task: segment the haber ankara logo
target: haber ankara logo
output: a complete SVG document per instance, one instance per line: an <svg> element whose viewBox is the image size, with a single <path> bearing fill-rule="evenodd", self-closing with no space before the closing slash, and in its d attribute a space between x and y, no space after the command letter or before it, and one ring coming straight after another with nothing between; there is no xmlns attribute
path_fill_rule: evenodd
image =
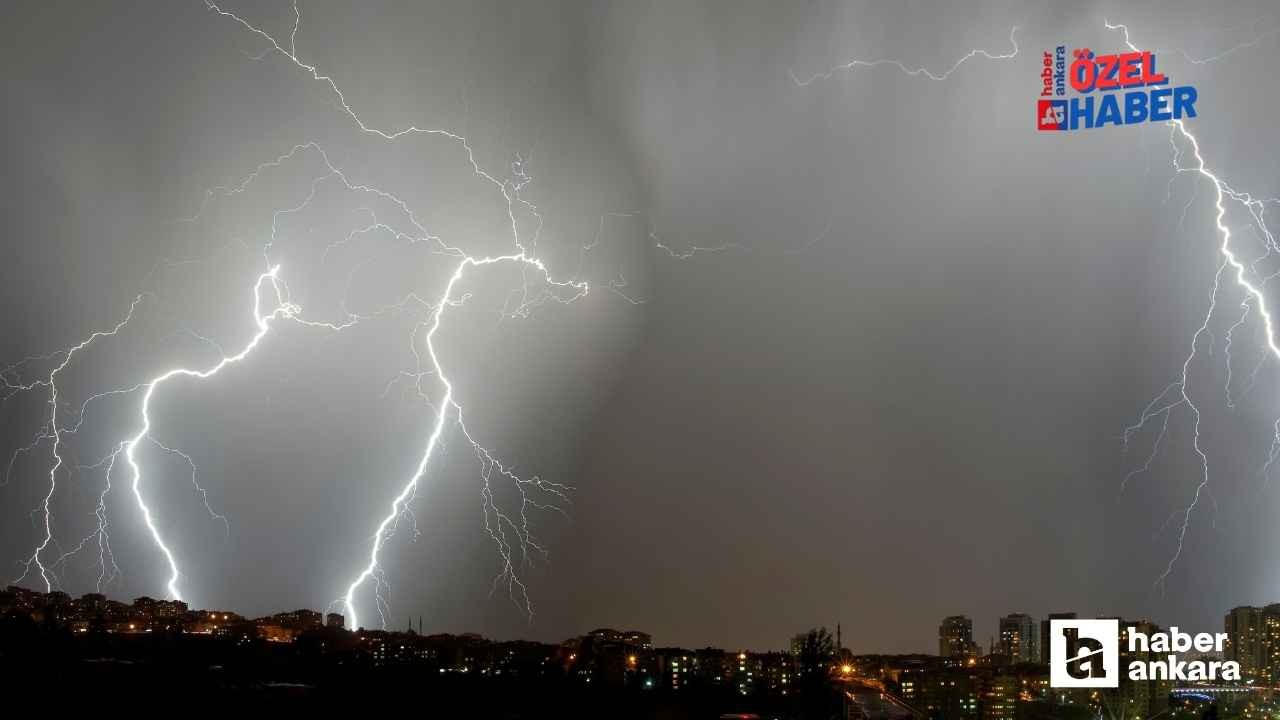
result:
<svg viewBox="0 0 1280 720"><path fill-rule="evenodd" d="M1192 85L1172 85L1167 75L1157 71L1157 53L1138 50L1100 55L1087 48L1076 48L1070 54L1073 59L1069 64L1066 44L1044 51L1038 70L1040 93L1037 103L1037 129L1041 131L1071 131L1154 122L1169 122L1197 117L1198 90Z"/></svg>
<svg viewBox="0 0 1280 720"><path fill-rule="evenodd" d="M1066 101L1040 99L1037 104L1037 126L1039 130L1066 130Z"/></svg>
<svg viewBox="0 0 1280 720"><path fill-rule="evenodd" d="M1115 619L1086 619L1082 620L1054 619L1050 621L1050 686L1056 688L1115 688L1119 686L1120 675L1119 660L1119 621Z"/></svg>

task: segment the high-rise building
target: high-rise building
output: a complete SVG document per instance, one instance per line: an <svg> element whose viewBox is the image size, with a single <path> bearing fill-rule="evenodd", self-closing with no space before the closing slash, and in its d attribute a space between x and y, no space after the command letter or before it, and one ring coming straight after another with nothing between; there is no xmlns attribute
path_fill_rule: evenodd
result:
<svg viewBox="0 0 1280 720"><path fill-rule="evenodd" d="M972 631L972 619L966 616L959 615L945 617L938 628L939 646L939 655L943 657L954 657L974 654L974 647Z"/></svg>
<svg viewBox="0 0 1280 720"><path fill-rule="evenodd" d="M1280 679L1280 602L1263 607L1243 606L1231 609L1224 618L1224 630L1229 635L1224 658L1239 662L1243 679L1270 685Z"/></svg>
<svg viewBox="0 0 1280 720"><path fill-rule="evenodd" d="M1234 608L1227 613L1224 619L1224 630L1229 637L1225 652L1226 659L1238 662L1240 666L1242 679L1256 681L1262 679L1267 663L1266 627L1263 610L1257 607L1243 606Z"/></svg>
<svg viewBox="0 0 1280 720"><path fill-rule="evenodd" d="M1263 608L1264 640L1264 652L1267 672L1263 678L1264 684L1273 685L1280 681L1280 603L1274 603Z"/></svg>
<svg viewBox="0 0 1280 720"><path fill-rule="evenodd" d="M1039 626L1031 616L1021 613L1015 613L999 619L999 651L1014 662L1039 662Z"/></svg>
<svg viewBox="0 0 1280 720"><path fill-rule="evenodd" d="M1045 620L1040 621L1039 662L1047 665L1050 661L1050 629L1052 620L1073 620L1078 618L1077 613L1071 612L1063 613L1050 613Z"/></svg>

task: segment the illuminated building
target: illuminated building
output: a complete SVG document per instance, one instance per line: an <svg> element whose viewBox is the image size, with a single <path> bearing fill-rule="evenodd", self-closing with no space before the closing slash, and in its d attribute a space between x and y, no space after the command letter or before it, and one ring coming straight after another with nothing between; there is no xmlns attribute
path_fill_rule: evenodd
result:
<svg viewBox="0 0 1280 720"><path fill-rule="evenodd" d="M162 600L160 601L155 601L153 607L153 616L157 618L173 619L183 617L188 611L188 604L179 600Z"/></svg>
<svg viewBox="0 0 1280 720"><path fill-rule="evenodd" d="M757 682L759 686L772 692L787 694L794 680L795 674L794 659L790 654L782 652L770 652L755 655L757 662L756 666L758 674Z"/></svg>
<svg viewBox="0 0 1280 720"><path fill-rule="evenodd" d="M624 633L610 628L601 628L590 631L587 636L592 640L596 642L607 642L620 643L624 642Z"/></svg>
<svg viewBox="0 0 1280 720"><path fill-rule="evenodd" d="M330 628L344 628L345 624L345 619L342 614L329 612L326 616L326 626Z"/></svg>
<svg viewBox="0 0 1280 720"><path fill-rule="evenodd" d="M929 717L946 718L950 720L975 720L980 717L980 689L978 680L973 673L953 670L935 671L920 669L903 671L900 677L901 697Z"/></svg>
<svg viewBox="0 0 1280 720"><path fill-rule="evenodd" d="M1016 613L1001 618L999 622L999 651L1013 663L1034 662L1039 661L1039 626L1033 618L1023 613Z"/></svg>
<svg viewBox="0 0 1280 720"><path fill-rule="evenodd" d="M1263 612L1264 640L1266 671L1263 681L1267 684L1274 685L1280 682L1280 603L1275 603L1264 607Z"/></svg>
<svg viewBox="0 0 1280 720"><path fill-rule="evenodd" d="M298 631L321 627L322 623L321 613L307 609L300 609L289 612L279 613L270 617L277 624Z"/></svg>
<svg viewBox="0 0 1280 720"><path fill-rule="evenodd" d="M737 654L733 682L738 693L744 695L750 692L754 674L751 668L751 660L745 652L741 652Z"/></svg>
<svg viewBox="0 0 1280 720"><path fill-rule="evenodd" d="M621 631L610 628L599 628L591 631L584 637L570 639L561 645L568 651L569 673L596 686L614 687L631 686L649 689L665 683L662 659L656 656L652 648L651 636L647 633L635 630Z"/></svg>
<svg viewBox="0 0 1280 720"><path fill-rule="evenodd" d="M623 633L623 643L630 646L645 650L651 650L653 646L651 636L647 633L634 630L630 630Z"/></svg>
<svg viewBox="0 0 1280 720"><path fill-rule="evenodd" d="M660 651L658 660L660 683L665 689L678 690L689 685L694 680L698 673L698 663L697 656L685 650L672 648Z"/></svg>
<svg viewBox="0 0 1280 720"><path fill-rule="evenodd" d="M795 659L791 654L782 652L753 653L741 651L736 654L726 654L726 658L733 670L731 681L735 690L743 695L764 691L787 695L796 676Z"/></svg>
<svg viewBox="0 0 1280 720"><path fill-rule="evenodd" d="M1224 630L1228 635L1228 641L1224 655L1225 659L1239 661L1242 680L1270 685L1280 682L1280 602L1263 607L1243 606L1231 609L1224 618Z"/></svg>
<svg viewBox="0 0 1280 720"><path fill-rule="evenodd" d="M1225 652L1226 659L1236 661L1240 664L1242 680L1261 682L1268 673L1268 643L1266 618L1263 609L1250 606L1235 607L1227 613L1224 619L1224 630L1229 637Z"/></svg>
<svg viewBox="0 0 1280 720"><path fill-rule="evenodd" d="M981 716L983 720L1015 720L1016 712L1021 689L1019 680L1016 676L1002 674L993 676L987 679L982 688L982 712Z"/></svg>
<svg viewBox="0 0 1280 720"><path fill-rule="evenodd" d="M28 613L44 604L44 594L14 585L9 585L0 596L0 610Z"/></svg>
<svg viewBox="0 0 1280 720"><path fill-rule="evenodd" d="M231 628L244 622L244 618L233 612L222 610L201 610L190 614L191 620L184 631L194 634L223 635L229 634Z"/></svg>
<svg viewBox="0 0 1280 720"><path fill-rule="evenodd" d="M957 657L973 655L977 655L977 648L973 641L972 624L971 617L961 616L949 616L943 619L938 631L939 641L939 655L943 657Z"/></svg>

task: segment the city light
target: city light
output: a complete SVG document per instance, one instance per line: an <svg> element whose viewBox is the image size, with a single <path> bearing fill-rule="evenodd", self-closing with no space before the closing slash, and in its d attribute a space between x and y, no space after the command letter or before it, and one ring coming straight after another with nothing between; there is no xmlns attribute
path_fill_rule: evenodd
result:
<svg viewBox="0 0 1280 720"><path fill-rule="evenodd" d="M576 687L660 689L676 696L719 688L738 697L780 697L813 691L814 672L856 703L873 697L894 708L930 707L955 720L1010 719L1046 704L1071 708L1070 718L1118 705L1130 706L1141 718L1188 704L1237 701L1265 714L1277 711L1274 683L1280 672L1280 626L1280 603L1259 607L1237 607L1228 612L1228 652L1244 653L1247 679L1239 683L1195 684L1183 688L1169 681L1151 687L1125 679L1117 690L1052 690L1046 664L1038 652L1024 662L1005 654L1007 647L997 647L979 663L972 657L907 655L871 655L839 660L831 653L807 672L800 655L793 652L665 648L655 650L649 633L601 628L556 644L488 640L477 635L435 635L377 630L347 631L340 623L341 616L303 608L248 620L228 611L191 610L183 602L140 597L131 606L93 593L76 600L55 590L47 593L12 587L0 592L0 616L65 623L77 643L99 643L103 634L119 633L120 642L143 643L132 652L153 652L185 637L202 638L182 652L222 657L224 644L264 643L277 648L296 648L279 658L331 658L338 679L348 662L373 673L383 669L415 670L440 677L521 678L531 682L576 682ZM965 631L973 623L963 616L948 616L938 629L940 649L972 647ZM1048 621L1013 612L998 621L1017 621L1015 631L1004 643L1016 648L1024 639L1014 636L1027 629L1026 642L1033 645ZM1144 636L1158 631L1152 622L1138 622ZM871 668L864 676L854 671L864 662ZM166 637L165 643L152 646L148 637ZM1153 642L1148 656L1162 657Z"/></svg>

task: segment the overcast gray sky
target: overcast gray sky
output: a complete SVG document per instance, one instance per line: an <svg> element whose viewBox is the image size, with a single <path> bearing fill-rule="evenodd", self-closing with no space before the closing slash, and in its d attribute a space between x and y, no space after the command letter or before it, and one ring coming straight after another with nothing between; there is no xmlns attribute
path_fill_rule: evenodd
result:
<svg viewBox="0 0 1280 720"><path fill-rule="evenodd" d="M564 512L530 515L549 560L520 570L536 612L532 622L490 583L502 565L485 528L477 458L453 422L383 559L392 627L422 615L429 630L557 640L603 625L645 629L661 644L775 648L800 629L839 622L855 651L932 651L942 615L971 614L983 643L1006 612L1120 614L1209 631L1229 606L1280 600L1274 553L1279 488L1261 475L1279 408L1275 364L1267 362L1256 312L1231 334L1229 396L1225 340L1244 296L1228 277L1188 377L1213 478L1164 590L1152 586L1177 548L1177 525L1200 477L1189 407L1175 409L1159 457L1121 493L1123 477L1146 460L1159 420L1122 452L1120 433L1179 374L1206 312L1218 263L1212 184L1174 170L1169 128L1156 124L1050 136L1033 127L1041 51L1059 45L1123 49L1103 21L1124 22L1175 83L1198 86L1200 116L1189 124L1209 165L1239 191L1278 196L1270 67L1280 59L1280 16L1266 3L1043 3L493 2L337 4L301 0L296 54L333 80L371 128L443 128L466 138L479 167L502 181L531 177L516 210L517 231L556 277L590 281L588 297L503 319L523 278L509 266L474 271L441 324L437 345L472 435L521 474L574 486ZM348 235L376 220L410 233L409 218L385 198L343 187L308 149L266 169L238 193L218 192L301 143L315 142L350 181L396 194L430 233L472 255L512 252L512 228L501 192L474 173L464 147L438 134L388 140L360 131L332 91L244 27L196 2L113 6L38 2L6 9L0 127L1 363L66 347L120 320L139 291L151 291L125 332L95 344L58 376L64 422L95 392L133 386L177 365L203 368L250 340L252 283L271 258L309 319L334 322L418 295L438 298L457 259L382 231ZM154 439L188 454L228 530L205 511L185 461L150 444L140 447L148 498L184 572L179 584L192 604L258 613L330 603L365 564L375 526L421 457L434 414L399 373L415 371L412 330L428 313L412 305L338 333L281 322L244 363L211 379L163 385L150 406ZM65 436L48 561L92 534L105 466L84 470L140 429L137 392L93 402L78 433ZM0 547L11 578L40 541L52 448L47 441L18 457L0 494ZM163 595L167 572L117 468L107 500L121 596ZM46 388L8 397L0 414L5 455L32 442L49 412ZM285 1L224 5L288 46L296 16ZM854 60L890 59L940 75L974 49L1007 55L1015 25L1016 58L971 57L941 82L888 65L842 69L803 87L793 82ZM58 570L67 591L90 592L99 574L96 541ZM1261 256L1261 239L1233 212L1241 255ZM10 382L48 377L48 361L14 369ZM372 593L360 593L361 621L377 623ZM513 508L514 488L498 483L496 500Z"/></svg>

